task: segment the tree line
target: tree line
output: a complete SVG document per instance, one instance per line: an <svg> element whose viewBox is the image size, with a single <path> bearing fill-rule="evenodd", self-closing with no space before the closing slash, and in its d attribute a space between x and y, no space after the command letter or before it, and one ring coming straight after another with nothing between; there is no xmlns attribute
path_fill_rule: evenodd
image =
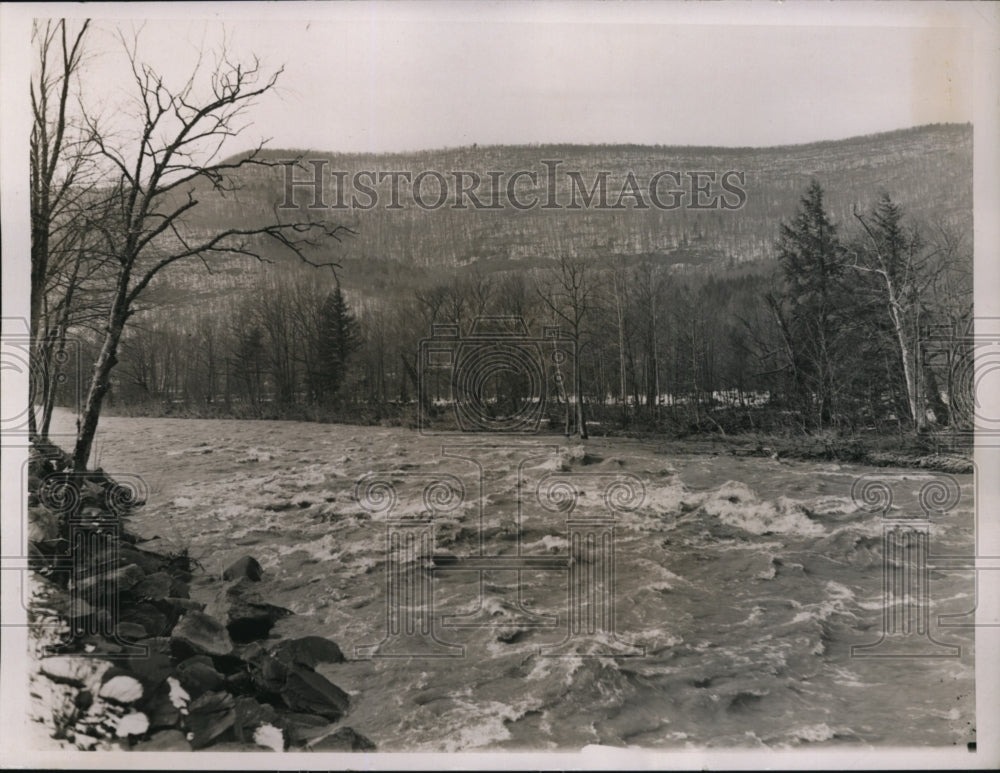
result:
<svg viewBox="0 0 1000 773"><path fill-rule="evenodd" d="M238 157L222 157L219 148L245 126L245 111L274 86L281 71L265 74L256 60L238 64L224 56L215 70L172 84L140 61L138 37L121 36L141 106L129 131L107 129L71 98L88 23L71 32L65 21L36 24L38 63L32 84L31 195L32 435L46 438L54 404L60 399L57 362L74 352L85 379L74 460L85 467L103 407L152 413L413 423L417 410L442 411L440 391L421 395L421 341L442 323L468 334L476 317L520 318L534 336L556 324L575 350L565 402L576 432L625 428L675 433L835 429L920 431L969 423L968 374L969 346L962 334L972 319L972 250L951 222L933 223L912 217L886 193L835 222L819 182L813 181L779 225L767 260L735 265L669 266L649 255L625 256L597 234L564 250L556 237L550 260L515 269L441 268L416 287L389 285L367 294L342 290L330 246L353 230L301 216L212 225L206 208L241 191L240 171L277 165L259 148ZM235 256L260 264L259 282L182 313L166 299L161 274L181 264L210 270ZM294 254L309 274L268 265L277 254ZM506 399L521 403L533 397L510 381Z"/></svg>
<svg viewBox="0 0 1000 773"><path fill-rule="evenodd" d="M571 396L579 427L648 429L672 433L835 429L852 433L864 430L916 432L968 424L967 377L953 366L971 355L962 333L972 318L971 255L967 245L946 227L932 230L910 218L886 193L855 214L852 223L838 224L827 214L822 186L814 180L779 231L770 263L683 271L647 260L607 259L596 248L584 257L562 257L547 267L518 271L450 270L414 290L349 296L335 279L271 269L254 285L206 311L186 317L152 313L124 338L112 404L116 409L189 415L322 419L413 424L420 397L420 344L438 324L453 324L467 338L477 317L522 318L533 339L555 324L578 351ZM448 385L425 398L448 398Z"/></svg>

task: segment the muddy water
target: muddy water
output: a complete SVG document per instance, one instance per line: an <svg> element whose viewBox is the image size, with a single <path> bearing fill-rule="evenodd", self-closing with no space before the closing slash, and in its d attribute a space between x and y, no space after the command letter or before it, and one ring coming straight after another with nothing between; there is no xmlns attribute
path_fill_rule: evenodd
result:
<svg viewBox="0 0 1000 773"><path fill-rule="evenodd" d="M930 568L926 606L930 636L891 637L884 647L853 652L896 657L852 657L852 647L879 642L883 625L883 520L851 495L858 477L875 473L892 488L891 518L922 515L919 493L933 473L710 455L663 455L652 442L592 439L582 446L555 437L492 443L423 437L410 430L297 423L105 418L99 434L100 463L106 471L140 474L149 488L149 504L134 518L133 529L163 550L188 549L207 571L191 592L206 601L218 590L216 578L229 562L249 553L267 570L261 589L268 599L298 613L275 628L276 635L320 634L336 640L351 660L325 669L326 675L354 696L349 722L384 750L571 749L590 744L670 748L821 745L946 746L974 741L973 637L970 628L939 626L938 615L967 613L974 605L971 572ZM925 525L931 554L964 555L972 553L973 476L956 476L958 504ZM433 535L432 547L392 553L399 559L387 567L387 518L400 521L396 534ZM425 603L403 601L404 617L390 615L399 577L424 578ZM611 482L640 483L642 501L609 502L603 492ZM378 491L356 483L389 481L396 504L388 513ZM916 602L889 608L897 622L907 612L917 621L923 608ZM392 636L396 624L430 627L431 635ZM423 500L423 490L434 481L447 483L442 498ZM898 657L902 653L955 657ZM433 515L432 531L420 521Z"/></svg>

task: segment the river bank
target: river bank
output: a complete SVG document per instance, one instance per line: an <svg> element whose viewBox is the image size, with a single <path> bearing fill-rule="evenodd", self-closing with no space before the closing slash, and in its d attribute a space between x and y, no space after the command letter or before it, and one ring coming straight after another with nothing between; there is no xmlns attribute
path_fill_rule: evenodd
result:
<svg viewBox="0 0 1000 773"><path fill-rule="evenodd" d="M51 444L35 443L30 455L28 513L32 602L30 610L34 717L58 747L88 750L187 751L207 748L217 751L305 750L350 751L375 749L370 740L340 721L349 710L350 696L315 670L316 665L342 663L345 658L335 642L315 635L291 639L269 636L275 623L293 612L267 602L256 586L263 578L263 569L253 556L243 556L217 577L207 578L186 550L166 552L145 549L139 536L128 530L127 522L146 506L146 492L127 476L114 479L100 471L72 473L70 456ZM219 586L214 604L191 599L189 584L197 578Z"/></svg>

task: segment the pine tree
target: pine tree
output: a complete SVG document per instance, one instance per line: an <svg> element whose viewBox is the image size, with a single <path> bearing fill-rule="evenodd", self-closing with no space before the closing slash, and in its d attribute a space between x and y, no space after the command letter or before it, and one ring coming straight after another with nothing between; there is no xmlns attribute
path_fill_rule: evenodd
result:
<svg viewBox="0 0 1000 773"><path fill-rule="evenodd" d="M798 213L791 224L782 224L778 246L778 259L784 279L783 303L770 296L769 302L778 320L788 350L797 390L804 403L814 405L821 425L830 424L835 408L838 353L843 303L841 281L845 268L845 253L837 234L837 228L825 211L822 186L814 179L801 201Z"/></svg>
<svg viewBox="0 0 1000 773"><path fill-rule="evenodd" d="M360 338L358 322L350 310L338 281L334 290L328 294L319 312L316 343L317 361L314 378L313 393L319 401L328 401L336 397L344 382L348 361L352 353L359 348Z"/></svg>

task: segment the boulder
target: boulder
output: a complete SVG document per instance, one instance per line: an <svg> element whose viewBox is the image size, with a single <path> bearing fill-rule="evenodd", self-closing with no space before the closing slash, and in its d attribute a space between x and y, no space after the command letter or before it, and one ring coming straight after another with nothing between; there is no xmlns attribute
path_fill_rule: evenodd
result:
<svg viewBox="0 0 1000 773"><path fill-rule="evenodd" d="M290 712L281 715L277 722L284 730L290 746L304 746L310 741L330 733L332 729L330 721L323 717L312 714Z"/></svg>
<svg viewBox="0 0 1000 773"><path fill-rule="evenodd" d="M259 562L251 556L245 556L232 563L223 573L223 579L229 581L245 577L252 581L261 581L263 574L263 570Z"/></svg>
<svg viewBox="0 0 1000 773"><path fill-rule="evenodd" d="M39 663L41 673L56 682L79 688L97 685L105 673L112 667L109 662L86 657L60 656L43 658Z"/></svg>
<svg viewBox="0 0 1000 773"><path fill-rule="evenodd" d="M135 644L146 649L144 653L129 654L120 661L123 668L138 677L149 690L158 687L173 671L173 661L170 655L170 639L163 637L140 639Z"/></svg>
<svg viewBox="0 0 1000 773"><path fill-rule="evenodd" d="M289 668L280 695L286 706L294 711L318 715L327 719L335 720L346 714L350 701L348 694L321 675L310 669L295 665Z"/></svg>
<svg viewBox="0 0 1000 773"><path fill-rule="evenodd" d="M171 644L174 654L179 657L189 656L195 654L226 655L233 651L233 643L225 627L217 620L202 612L189 610L180 620L171 632Z"/></svg>
<svg viewBox="0 0 1000 773"><path fill-rule="evenodd" d="M188 582L177 577L175 577L171 585L170 597L174 599L179 599L190 600L190 587Z"/></svg>
<svg viewBox="0 0 1000 773"><path fill-rule="evenodd" d="M171 688L167 682L163 680L149 695L140 706L148 717L151 729L166 728L174 728L180 720L181 714L170 698Z"/></svg>
<svg viewBox="0 0 1000 773"><path fill-rule="evenodd" d="M193 698L207 692L223 690L225 681L223 676L215 669L210 658L203 655L196 655L178 664L177 671L181 684Z"/></svg>
<svg viewBox="0 0 1000 773"><path fill-rule="evenodd" d="M188 598L171 596L152 602L155 607L159 609L170 618L175 620L181 615L185 614L190 611L205 611L205 604Z"/></svg>
<svg viewBox="0 0 1000 773"><path fill-rule="evenodd" d="M43 507L28 507L28 538L31 543L48 542L59 538L60 528L59 520L55 514Z"/></svg>
<svg viewBox="0 0 1000 773"><path fill-rule="evenodd" d="M212 657L213 665L218 672L224 676L228 676L237 673L242 672L246 673L248 669L248 665L243 658L234 652L233 654L223 655L217 655Z"/></svg>
<svg viewBox="0 0 1000 773"><path fill-rule="evenodd" d="M169 560L160 555L124 544L119 544L119 553L120 561L124 564L136 564L147 574L152 575L164 570L169 564Z"/></svg>
<svg viewBox="0 0 1000 773"><path fill-rule="evenodd" d="M149 740L139 743L132 747L133 751L151 752L172 751L191 751L191 746L185 737L184 733L179 730L172 729L157 731Z"/></svg>
<svg viewBox="0 0 1000 773"><path fill-rule="evenodd" d="M148 717L144 714L140 712L131 712L119 718L115 725L115 733L118 738L126 738L143 735L149 730L150 725Z"/></svg>
<svg viewBox="0 0 1000 773"><path fill-rule="evenodd" d="M131 592L134 597L141 599L158 600L171 596L171 587L174 581L170 574L165 571L158 571L148 575L139 583L133 588Z"/></svg>
<svg viewBox="0 0 1000 773"><path fill-rule="evenodd" d="M134 624L142 626L151 637L159 637L169 633L171 621L165 614L152 604L148 603L141 603L134 606L128 607L122 611L121 622Z"/></svg>
<svg viewBox="0 0 1000 773"><path fill-rule="evenodd" d="M266 695L279 696L286 684L289 670L289 666L269 656L263 655L253 661L251 665L251 680L255 689Z"/></svg>
<svg viewBox="0 0 1000 773"><path fill-rule="evenodd" d="M272 705L259 703L255 698L248 696L240 696L235 699L235 710L234 733L237 740L243 742L253 742L255 730L264 724L275 724L278 714Z"/></svg>
<svg viewBox="0 0 1000 773"><path fill-rule="evenodd" d="M138 640L147 638L149 635L145 628L140 623L128 622L123 621L118 623L115 628L116 636L120 639L133 642Z"/></svg>
<svg viewBox="0 0 1000 773"><path fill-rule="evenodd" d="M247 642L266 637L277 621L292 614L291 610L267 603L256 590L249 585L252 581L247 578L242 578L226 589L221 603L225 610L226 627L234 640L238 642Z"/></svg>
<svg viewBox="0 0 1000 773"><path fill-rule="evenodd" d="M311 751L325 751L330 752L341 751L345 752L366 751L373 751L377 747L370 739L349 727L340 727L329 734L316 739L307 744L306 748Z"/></svg>
<svg viewBox="0 0 1000 773"><path fill-rule="evenodd" d="M101 698L121 704L132 704L140 700L144 694L144 687L140 680L132 675L121 673L113 676L102 684L98 694Z"/></svg>
<svg viewBox="0 0 1000 773"><path fill-rule="evenodd" d="M199 749L204 747L233 727L235 720L235 705L233 697L224 692L207 692L190 703L188 707L187 724L191 732L192 736L189 740L193 749Z"/></svg>
<svg viewBox="0 0 1000 773"><path fill-rule="evenodd" d="M145 574L137 564L130 564L118 568L96 574L79 580L76 584L76 593L86 598L105 598L113 594L116 588L119 593L130 591L145 578Z"/></svg>
<svg viewBox="0 0 1000 773"><path fill-rule="evenodd" d="M319 663L337 663L344 662L345 658L338 645L331 640L318 636L307 636L302 638L281 641L271 649L271 655L276 659L288 665L297 664L312 669Z"/></svg>
<svg viewBox="0 0 1000 773"><path fill-rule="evenodd" d="M225 689L232 694L238 696L251 696L255 691L253 682L249 672L245 670L225 675Z"/></svg>

